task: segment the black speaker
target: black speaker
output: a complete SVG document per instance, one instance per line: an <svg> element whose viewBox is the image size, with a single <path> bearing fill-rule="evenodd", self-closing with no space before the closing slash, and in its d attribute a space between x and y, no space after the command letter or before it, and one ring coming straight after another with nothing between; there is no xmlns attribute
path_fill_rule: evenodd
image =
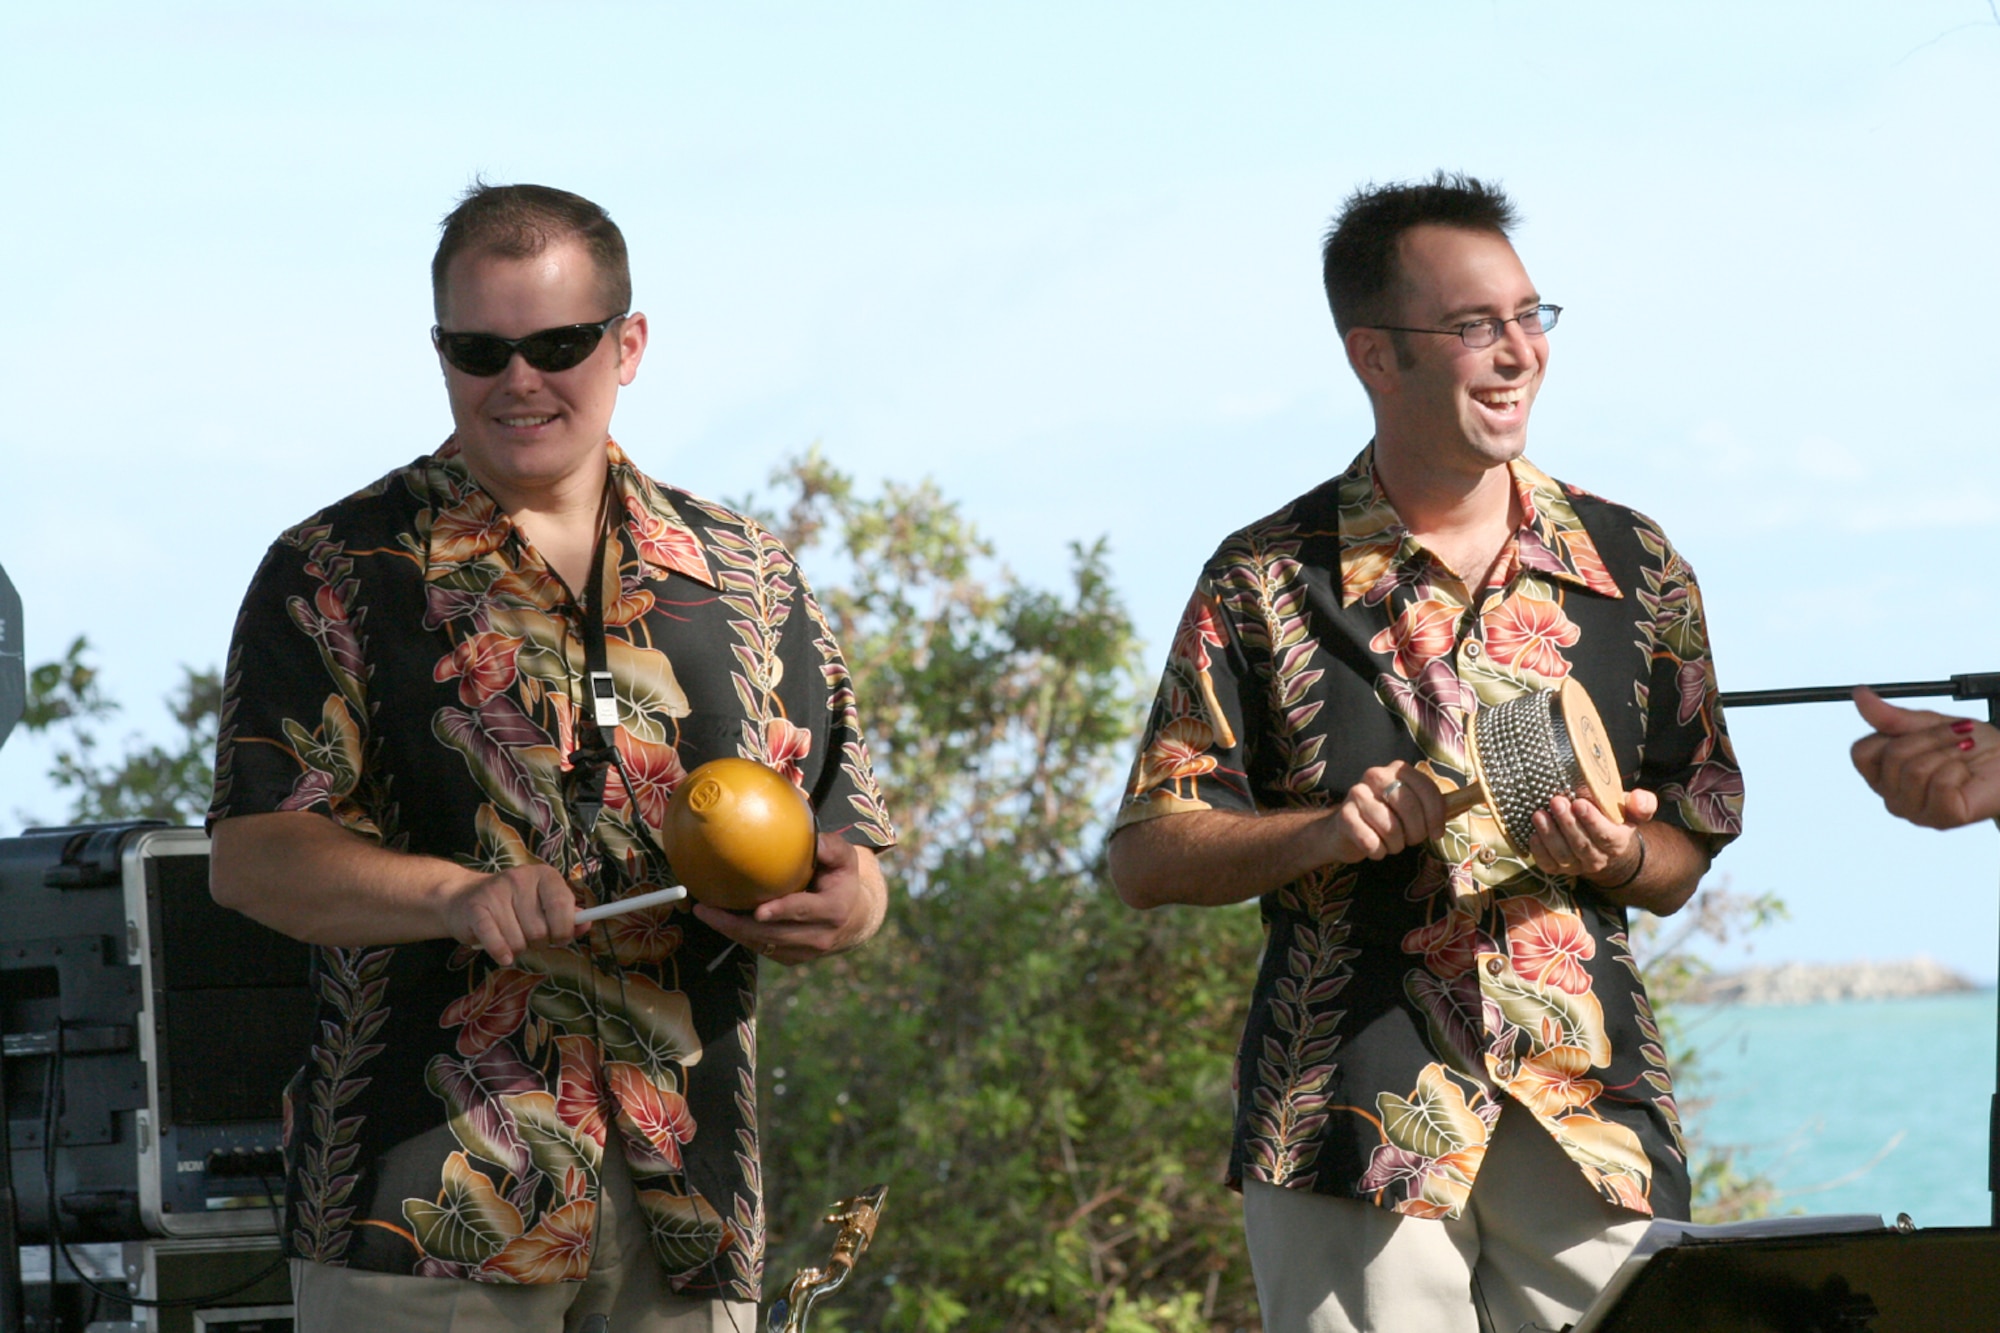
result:
<svg viewBox="0 0 2000 1333"><path fill-rule="evenodd" d="M154 1240L126 1247L133 1262L127 1278L139 1295L150 1299L194 1304L134 1308L131 1320L145 1333L291 1333L294 1326L289 1267L280 1261L278 1238L241 1236L188 1240Z"/></svg>
<svg viewBox="0 0 2000 1333"><path fill-rule="evenodd" d="M279 1146L281 1090L310 1046L312 1010L307 947L213 904L207 889L208 842L202 832L147 822L31 831L0 842L0 1026L10 1161L23 1241L46 1243L50 1230L45 1171L52 1162L64 1238L79 1241L271 1233L282 1174Z"/></svg>
<svg viewBox="0 0 2000 1333"><path fill-rule="evenodd" d="M283 1173L279 1139L282 1089L307 1055L313 1022L309 948L213 902L208 890L208 842L198 830L157 828L131 834L121 853L129 942L140 969L149 1098L137 1117L140 1215L152 1235L188 1237L274 1231Z"/></svg>

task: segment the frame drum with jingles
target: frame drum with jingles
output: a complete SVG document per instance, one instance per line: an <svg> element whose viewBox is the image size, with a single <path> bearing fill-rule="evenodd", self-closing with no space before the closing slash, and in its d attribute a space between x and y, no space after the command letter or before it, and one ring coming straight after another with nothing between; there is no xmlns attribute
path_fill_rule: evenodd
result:
<svg viewBox="0 0 2000 1333"><path fill-rule="evenodd" d="M1481 806L1490 810L1515 852L1527 858L1534 814L1545 809L1555 795L1587 797L1614 822L1623 823L1624 794L1617 762L1600 717L1585 688L1572 676L1555 690L1530 692L1474 711L1467 725L1473 780L1466 786L1444 794L1447 819Z"/></svg>

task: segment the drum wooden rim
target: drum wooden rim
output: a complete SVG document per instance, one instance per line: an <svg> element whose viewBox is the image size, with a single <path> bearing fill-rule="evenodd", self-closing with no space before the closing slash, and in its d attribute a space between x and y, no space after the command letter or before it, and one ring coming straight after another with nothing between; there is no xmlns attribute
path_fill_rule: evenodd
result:
<svg viewBox="0 0 2000 1333"><path fill-rule="evenodd" d="M1615 753L1598 712L1586 689L1573 677L1567 677L1557 691L1557 701L1577 766L1585 781L1585 794L1615 823L1624 823L1624 793Z"/></svg>

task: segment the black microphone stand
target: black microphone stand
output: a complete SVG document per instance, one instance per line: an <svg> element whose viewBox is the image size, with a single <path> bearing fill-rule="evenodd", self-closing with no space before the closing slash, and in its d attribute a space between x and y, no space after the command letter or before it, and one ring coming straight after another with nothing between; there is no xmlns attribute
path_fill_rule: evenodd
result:
<svg viewBox="0 0 2000 1333"><path fill-rule="evenodd" d="M1960 701L1985 700L1989 722L2000 727L2000 672L1959 674L1942 681L1908 682L1873 685L1867 687L1884 698L1946 697ZM1720 695L1724 709L1760 706L1849 701L1854 686L1834 686L1727 692ZM1992 1199L1991 1223L2000 1228L2000 1034L1996 1034L1996 1091L1990 1100L1988 1186Z"/></svg>

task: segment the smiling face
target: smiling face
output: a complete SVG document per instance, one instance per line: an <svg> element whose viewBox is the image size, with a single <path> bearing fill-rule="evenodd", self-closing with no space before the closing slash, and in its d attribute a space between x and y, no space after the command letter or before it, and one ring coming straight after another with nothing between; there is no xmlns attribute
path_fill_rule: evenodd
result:
<svg viewBox="0 0 2000 1333"><path fill-rule="evenodd" d="M1386 332L1351 330L1350 354L1371 393L1381 445L1409 452L1431 466L1472 474L1504 464L1525 452L1529 414L1548 363L1547 336L1524 334L1519 323L1509 323L1496 343L1474 350L1454 334L1408 333L1399 335L1409 355L1398 361ZM1450 330L1475 319L1515 317L1535 308L1542 300L1510 242L1495 232L1427 224L1407 231L1399 241L1400 308L1389 322L1414 328Z"/></svg>
<svg viewBox="0 0 2000 1333"><path fill-rule="evenodd" d="M480 379L441 362L455 425L455 439L472 474L510 512L524 507L547 508L569 493L594 501L606 469L604 446L619 388L633 382L646 342L646 318L636 313L614 324L590 356L573 368L554 373L535 370L517 352L499 375ZM482 251L462 254L450 261L439 323L446 331L488 333L512 339L552 327L600 321L617 312L606 309L596 268L581 242L571 239L552 243L535 257L509 258Z"/></svg>

